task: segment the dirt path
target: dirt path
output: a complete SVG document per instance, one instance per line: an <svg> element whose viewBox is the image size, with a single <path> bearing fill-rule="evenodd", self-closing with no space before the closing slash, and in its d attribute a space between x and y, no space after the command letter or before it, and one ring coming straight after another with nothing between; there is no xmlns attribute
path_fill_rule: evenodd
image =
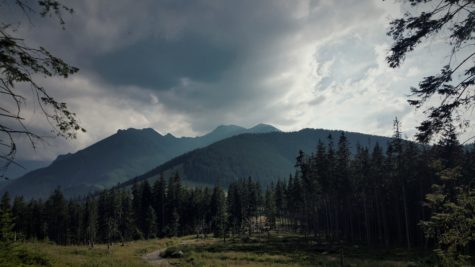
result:
<svg viewBox="0 0 475 267"><path fill-rule="evenodd" d="M153 266L163 266L163 267L167 266L171 266L168 261L164 258L160 256L160 251L164 251L168 248L162 248L164 249L154 251L150 253L144 255L142 258L143 259ZM179 245L197 244L198 243L202 242L203 241L195 240L185 240L179 243Z"/></svg>
<svg viewBox="0 0 475 267"><path fill-rule="evenodd" d="M160 250L157 250L142 256L142 260L143 259L153 266L170 266L170 265L167 260L161 257L160 254Z"/></svg>

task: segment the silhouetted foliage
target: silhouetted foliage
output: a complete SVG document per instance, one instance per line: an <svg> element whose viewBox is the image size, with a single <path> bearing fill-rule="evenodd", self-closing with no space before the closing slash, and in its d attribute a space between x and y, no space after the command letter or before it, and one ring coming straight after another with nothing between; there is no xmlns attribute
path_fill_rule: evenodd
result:
<svg viewBox="0 0 475 267"><path fill-rule="evenodd" d="M0 22L0 91L2 102L0 109L0 116L2 120L0 124L0 144L2 148L0 152L0 159L2 164L1 177L10 164L15 163L16 143L19 137L23 136L28 138L34 148L35 142L42 139L38 134L32 131L23 123L24 119L21 109L30 96L18 89L26 85L32 89L33 93L32 101L38 104L43 114L50 123L55 134L67 138L75 138L78 131L85 131L79 124L74 113L70 111L65 103L57 101L48 91L35 80L35 76L50 77L56 76L65 78L77 72L77 68L71 66L42 47L33 47L25 40L14 35L18 32L9 22ZM21 10L26 17L38 14L42 17L56 17L61 25L64 25L63 12L72 14L73 10L64 5L60 1L52 0L43 0L31 1L17 0L15 1L5 1L0 4L0 8L9 8L13 6Z"/></svg>
<svg viewBox="0 0 475 267"><path fill-rule="evenodd" d="M448 63L442 67L440 73L423 78L417 87L411 88L412 97L408 102L417 108L421 108L424 104L429 103L429 107L424 111L428 117L418 127L417 139L425 144L435 135L441 133L446 125L452 124L453 120L458 120L461 127L469 125L462 117L462 110L472 108L475 100L474 88L475 80L475 67L473 59L475 55L473 43L475 27L475 3L471 0L444 0L440 1L424 0L406 0L412 7L414 12L406 12L402 18L391 21L388 35L392 37L394 42L386 59L390 67L395 68L400 66L406 55L432 37L448 35ZM434 106L432 100L438 99L434 96L440 96L440 102Z"/></svg>

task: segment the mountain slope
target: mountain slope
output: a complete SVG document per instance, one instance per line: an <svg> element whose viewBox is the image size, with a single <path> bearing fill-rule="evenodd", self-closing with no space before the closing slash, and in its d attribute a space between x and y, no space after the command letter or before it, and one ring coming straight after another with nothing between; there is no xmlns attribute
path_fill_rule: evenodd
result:
<svg viewBox="0 0 475 267"><path fill-rule="evenodd" d="M337 131L318 129L306 129L296 132L275 132L259 134L244 134L225 139L206 147L189 152L163 164L149 172L135 178L122 185L126 186L138 181L147 180L154 181L162 172L166 177L178 171L185 181L201 184L215 184L219 178L220 185L227 186L232 179L243 178L250 176L265 184L278 178L285 178L295 172L294 166L296 157L299 150L309 153L314 152L319 139L326 143L329 133L333 136L335 145L341 132ZM358 133L344 132L354 153L357 144L372 147L377 143L384 147L390 139L386 137L367 135Z"/></svg>
<svg viewBox="0 0 475 267"><path fill-rule="evenodd" d="M16 160L16 164L12 164L9 166L4 174L9 180L12 180L20 177L27 173L36 169L44 167L50 164L51 162L52 161L38 160L20 160Z"/></svg>
<svg viewBox="0 0 475 267"><path fill-rule="evenodd" d="M188 151L205 146L225 138L242 133L253 132L254 130L232 125L227 126L220 126L210 133L200 137L187 137L177 138L170 134L162 136L152 129L136 129L120 130L115 134L73 154L61 155L47 167L30 172L6 185L2 190L8 191L13 195L21 195L35 198L44 197L50 194L59 185L67 196L76 196L86 194L93 191L111 187L127 180ZM262 133L261 126L255 129ZM270 125L266 130L271 130Z"/></svg>
<svg viewBox="0 0 475 267"><path fill-rule="evenodd" d="M11 183L14 179L18 178L31 171L40 168L44 167L50 164L52 161L30 160L16 160L16 164L12 164L4 171L2 170L1 174L4 176L0 178L0 189L1 189ZM0 165L3 166L4 162L0 161Z"/></svg>

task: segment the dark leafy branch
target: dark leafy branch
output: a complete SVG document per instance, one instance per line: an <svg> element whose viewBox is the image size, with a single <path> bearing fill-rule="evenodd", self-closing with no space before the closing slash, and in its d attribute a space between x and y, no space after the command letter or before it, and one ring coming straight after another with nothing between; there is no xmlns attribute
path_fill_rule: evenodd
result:
<svg viewBox="0 0 475 267"><path fill-rule="evenodd" d="M448 44L451 48L449 52L449 62L441 69L440 73L426 77L415 87L411 88L412 95L408 102L419 109L439 95L439 103L425 109L426 118L417 128L419 132L416 136L419 141L426 143L443 131L445 125L458 121L460 129L468 126L468 121L463 119L464 112L473 107L475 96L474 88L475 82L474 48L475 14L475 0L443 0L439 1L425 0L407 0L411 5L426 10L414 15L408 12L401 18L396 19L391 22L388 34L395 41L386 59L390 67L395 68L399 67L405 59L406 55L431 37L448 34ZM463 58L455 62L454 58Z"/></svg>
<svg viewBox="0 0 475 267"><path fill-rule="evenodd" d="M59 101L49 94L46 89L35 81L35 77L60 77L67 78L79 70L75 67L71 66L42 47L31 47L24 39L13 36L10 25L1 23L0 30L0 95L3 99L0 109L0 159L4 163L2 167L3 172L14 161L17 148L16 139L26 135L34 149L36 147L35 142L41 140L40 136L30 131L24 123L25 119L21 115L23 106L27 99L18 88L30 87L34 96L32 100L37 103L50 125L53 133L59 136L67 138L75 138L78 131L86 131L80 125L76 118L76 114L70 111L65 103ZM40 0L36 2L16 0L7 2L19 8L28 16L32 14L38 14L43 17L56 17L61 25L65 25L62 16L62 12L73 13L72 9L54 0Z"/></svg>

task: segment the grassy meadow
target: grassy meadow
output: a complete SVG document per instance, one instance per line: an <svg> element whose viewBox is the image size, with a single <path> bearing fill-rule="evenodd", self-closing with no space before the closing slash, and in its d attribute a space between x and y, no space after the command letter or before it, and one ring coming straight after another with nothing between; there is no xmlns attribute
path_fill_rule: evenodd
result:
<svg viewBox="0 0 475 267"><path fill-rule="evenodd" d="M146 254L159 250L163 253L167 249L173 251L183 251L183 258L167 258L155 266L276 266L341 266L341 262L345 266L431 266L435 264L431 255L426 252L395 249L370 249L354 246L341 248L340 246L307 242L300 236L275 234L268 239L264 236L242 240L234 239L223 240L214 238L198 239L193 236L128 242L124 245L114 244L108 249L107 245L100 244L92 248L85 246L60 246L45 242L28 242L16 245L14 251L0 260L0 266L133 266L154 266L142 258Z"/></svg>
<svg viewBox="0 0 475 267"><path fill-rule="evenodd" d="M46 242L28 242L15 245L13 252L8 255L4 255L3 259L0 259L0 266L91 266L132 266L148 266L147 262L141 257L150 252L178 244L180 239L168 239L155 239L153 240L126 242L123 247L121 244L114 244L108 249L107 245L102 244L96 245L92 248L85 246L61 246Z"/></svg>
<svg viewBox="0 0 475 267"><path fill-rule="evenodd" d="M173 249L184 251L184 257L176 259L169 259L168 262L177 266L343 266L395 266L434 266L434 261L429 253L418 251L409 251L398 249L368 249L355 246L351 247L344 247L342 252L342 247L328 244L320 244L305 241L302 236L286 235L275 235L268 239L264 237L245 240L227 240L225 244L222 240L214 239L202 243L184 244L177 246Z"/></svg>

